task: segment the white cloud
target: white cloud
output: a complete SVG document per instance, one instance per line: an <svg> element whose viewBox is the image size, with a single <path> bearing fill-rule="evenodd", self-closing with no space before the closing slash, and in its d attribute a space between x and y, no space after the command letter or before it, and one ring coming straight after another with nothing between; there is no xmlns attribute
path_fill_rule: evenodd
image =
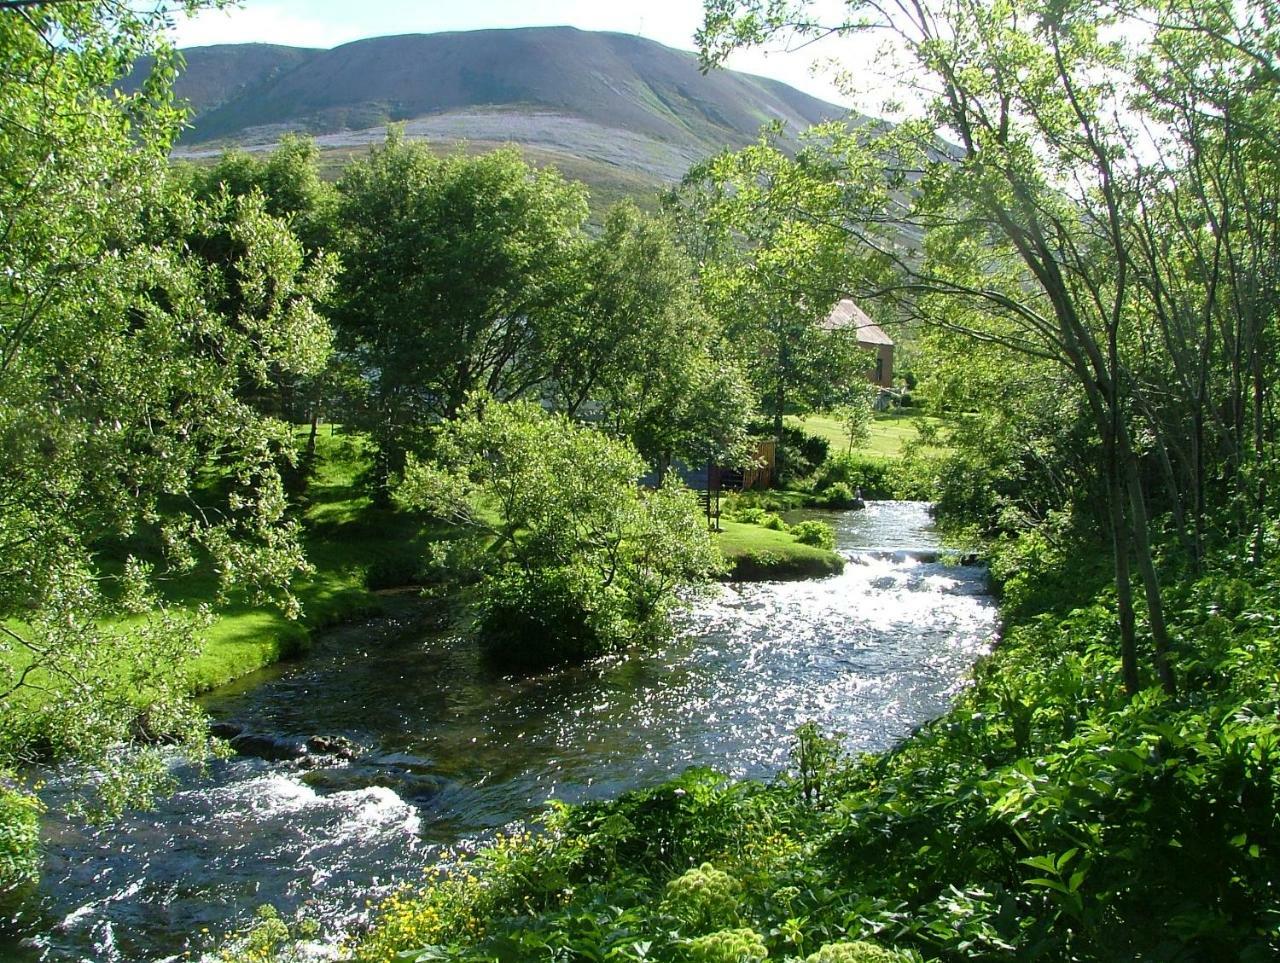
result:
<svg viewBox="0 0 1280 963"><path fill-rule="evenodd" d="M351 39L350 25L327 18L312 17L258 4L251 4L245 7L233 7L222 10L205 10L192 17L180 16L172 32L173 42L180 47L252 42L283 44L292 46L326 48L338 45Z"/></svg>

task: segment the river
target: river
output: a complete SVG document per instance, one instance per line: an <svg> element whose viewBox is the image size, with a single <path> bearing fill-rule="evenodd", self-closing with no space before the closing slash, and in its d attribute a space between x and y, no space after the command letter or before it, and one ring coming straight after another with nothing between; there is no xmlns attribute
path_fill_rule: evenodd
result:
<svg viewBox="0 0 1280 963"><path fill-rule="evenodd" d="M260 754L216 762L203 774L175 762L179 790L149 812L131 814L105 827L87 827L53 817L46 820L43 878L36 895L9 925L17 961L154 961L201 949L264 902L317 919L330 935L360 924L368 902L430 867L440 846L472 838L537 813L546 799L597 799L658 782L695 764L740 777L770 777L786 766L792 731L808 719L840 734L852 750L882 749L944 710L995 633L996 614L982 567L941 565L925 504L880 502L860 512L805 514L832 522L848 563L843 574L815 581L731 585L691 606L674 641L662 647L534 677L501 676L485 668L472 646L401 620L385 619L328 633L306 659L274 668L205 700L211 716ZM45 792L57 804L56 778Z"/></svg>

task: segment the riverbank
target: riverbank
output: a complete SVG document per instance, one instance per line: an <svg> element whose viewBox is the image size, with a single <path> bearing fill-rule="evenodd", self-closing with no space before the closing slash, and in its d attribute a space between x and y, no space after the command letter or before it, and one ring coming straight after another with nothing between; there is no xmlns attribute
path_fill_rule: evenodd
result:
<svg viewBox="0 0 1280 963"><path fill-rule="evenodd" d="M493 669L476 645L393 616L324 633L307 659L263 673L203 700L220 733L244 735L246 754L211 762L206 772L182 771L177 792L101 827L64 817L57 784L47 790L45 876L28 911L26 933L50 934L57 948L48 959L88 957L110 929L122 962L207 950L196 935L203 926L220 935L248 919L259 904L272 903L286 920L309 914L328 934L360 932L366 902L387 896L389 880L421 880L422 867L443 858L434 847L459 845L541 812L545 800L601 800L670 780L691 765L718 765L741 777L768 778L785 766L791 731L814 717L868 751L885 747L949 706L952 692L990 640L996 616L981 570L949 568L890 551L858 555L859 548L884 546L890 532L922 550L935 545L924 506L886 502L833 518L840 548L854 558L841 575L819 580L730 585L694 599L671 638L584 665L516 678Z"/></svg>
<svg viewBox="0 0 1280 963"><path fill-rule="evenodd" d="M815 578L838 574L844 568L844 558L836 552L800 543L788 532L770 529L759 525L726 520L721 520L722 531L713 537L729 567L725 578L734 581L758 581Z"/></svg>
<svg viewBox="0 0 1280 963"><path fill-rule="evenodd" d="M1271 889L1280 872L1280 830L1272 801L1280 794L1280 772L1272 748L1280 739L1280 630L1280 563L1254 569L1225 552L1174 590L1183 697L1170 700L1154 688L1131 700L1123 690L1103 566L1079 565L1079 558L1100 557L1097 547L1028 542L1002 547L993 565L1004 586L1005 636L949 712L884 754L849 759L815 729L801 729L789 772L773 783L736 782L701 769L656 789L630 793L613 801L552 810L543 833L513 836L446 872L425 891L414 885L385 903L354 957L369 962L420 948L456 961L566 954L587 958L623 956L642 945L649 960L938 960L1060 958L1126 961L1138 958L1270 959L1280 950Z"/></svg>
<svg viewBox="0 0 1280 963"><path fill-rule="evenodd" d="M315 633L345 623L378 616L385 608L382 590L411 587L420 579L420 566L430 543L452 536L451 528L375 503L361 482L372 461L363 437L324 426L317 437L315 457L304 488L296 496L310 571L296 578L292 587L301 605L301 618L290 619L279 609L236 599L217 607L217 583L212 573L204 572L164 583L165 600L175 612L193 612L203 606L214 607L215 617L202 634L204 647L182 668L194 693L207 692L306 650ZM729 566L727 577L735 581L820 577L840 571L843 561L838 554L798 543L787 534L748 524L726 522L716 541ZM305 429L299 428L298 447L305 448Z"/></svg>

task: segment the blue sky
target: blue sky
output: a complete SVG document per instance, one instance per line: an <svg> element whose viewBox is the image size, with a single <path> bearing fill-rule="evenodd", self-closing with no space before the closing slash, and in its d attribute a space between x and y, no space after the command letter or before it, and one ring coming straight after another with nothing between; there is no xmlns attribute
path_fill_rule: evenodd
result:
<svg viewBox="0 0 1280 963"><path fill-rule="evenodd" d="M400 0L242 0L242 6L222 11L206 11L193 20L182 20L175 29L175 41L182 46L240 42L265 42L326 48L370 36L518 26L568 24L582 28L639 34L676 48L693 49L693 34L701 22L702 8L698 0ZM822 63L838 56L843 66L856 70L869 58L864 43L844 39L815 45L797 53L752 51L735 54L729 67L782 80L817 96L856 106L855 99L839 93ZM840 6L833 0L822 0L827 7ZM819 76L812 74L817 60Z"/></svg>

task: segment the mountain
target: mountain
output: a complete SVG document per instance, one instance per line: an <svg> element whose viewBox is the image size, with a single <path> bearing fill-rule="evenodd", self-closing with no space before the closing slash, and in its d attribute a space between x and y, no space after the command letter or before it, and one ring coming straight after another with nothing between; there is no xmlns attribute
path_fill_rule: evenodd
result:
<svg viewBox="0 0 1280 963"><path fill-rule="evenodd" d="M633 182L652 185L677 180L689 165L723 148L753 143L765 123L780 122L792 133L818 122L846 117L847 111L772 80L724 70L701 74L696 56L635 36L556 26L372 38L321 51L258 43L188 48L176 89L193 107L192 124L177 155L200 158L228 146L267 147L289 130L311 133L324 151L342 151L382 140L388 122L404 122L407 135L446 144L462 141L481 146L514 141L527 147L534 160L561 162L567 174L611 178L624 193Z"/></svg>

